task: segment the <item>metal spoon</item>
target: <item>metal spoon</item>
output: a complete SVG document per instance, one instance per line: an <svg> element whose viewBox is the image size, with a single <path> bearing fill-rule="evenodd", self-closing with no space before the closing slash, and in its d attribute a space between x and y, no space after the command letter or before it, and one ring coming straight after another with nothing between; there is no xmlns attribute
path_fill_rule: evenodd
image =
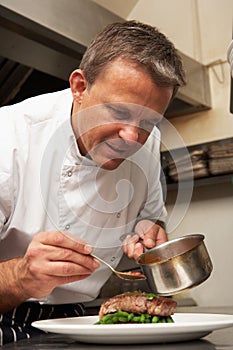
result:
<svg viewBox="0 0 233 350"><path fill-rule="evenodd" d="M97 256L93 254L90 255L93 257L110 268L115 275L116 275L120 278L126 280L145 280L147 277L143 274L139 272L135 272L131 271L127 272L123 272L115 270L112 266L105 261L100 258Z"/></svg>

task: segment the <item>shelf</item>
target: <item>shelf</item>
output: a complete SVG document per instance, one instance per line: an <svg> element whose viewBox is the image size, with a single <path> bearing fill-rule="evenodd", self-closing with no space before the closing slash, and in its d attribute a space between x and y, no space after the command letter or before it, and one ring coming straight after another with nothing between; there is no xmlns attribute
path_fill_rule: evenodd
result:
<svg viewBox="0 0 233 350"><path fill-rule="evenodd" d="M227 174L211 176L203 178L198 178L194 179L194 183L193 183L195 188L198 187L205 186L228 183L229 184L233 184L233 173L229 174ZM174 183L176 182L172 183L167 183L167 191L177 190L178 186L178 183ZM188 187L190 187L190 185L189 181L182 181L182 185L185 189L185 185Z"/></svg>
<svg viewBox="0 0 233 350"><path fill-rule="evenodd" d="M187 151L190 152L190 157L194 156L193 157L192 162L197 165L203 166L203 169L207 169L208 176L196 178L193 179L193 188L199 187L215 185L220 184L233 184L233 172L229 173L226 171L231 171L229 167L224 167L224 162L221 169L224 173L224 168L226 173L215 175L210 175L211 167L208 160L219 159L225 159L225 162L229 160L231 166L233 159L233 145L233 137L224 139L218 140L191 146L188 146L186 150L186 154L183 153L184 148L180 148L172 150L172 153L168 150L161 152L161 163L165 174L168 173L168 165L171 160L175 158L177 159L181 158L186 157ZM178 185L182 184L182 189L189 188L192 184L189 180L180 182L178 183L172 180L169 176L165 178L164 174L163 177L161 180L163 188L167 188L167 191L174 191L178 189ZM218 145L217 152L222 152L222 158L213 158L213 146L216 153L216 149L215 145ZM206 161L206 165L202 163ZM210 154L212 150L212 154ZM218 165L218 169L220 169ZM202 152L195 152L200 151Z"/></svg>

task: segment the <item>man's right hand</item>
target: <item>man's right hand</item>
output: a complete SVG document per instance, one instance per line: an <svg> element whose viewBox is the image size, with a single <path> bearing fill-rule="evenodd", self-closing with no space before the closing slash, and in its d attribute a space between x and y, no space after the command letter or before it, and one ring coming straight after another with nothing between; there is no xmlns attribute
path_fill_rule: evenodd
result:
<svg viewBox="0 0 233 350"><path fill-rule="evenodd" d="M91 275L99 266L99 262L90 256L92 248L88 243L67 233L59 231L52 231L48 232L42 232L34 236L26 252L24 257L14 259L0 263L0 276L2 281L0 289L0 311L4 312L13 307L30 298L41 298L45 297L51 293L55 287L68 283L84 279Z"/></svg>

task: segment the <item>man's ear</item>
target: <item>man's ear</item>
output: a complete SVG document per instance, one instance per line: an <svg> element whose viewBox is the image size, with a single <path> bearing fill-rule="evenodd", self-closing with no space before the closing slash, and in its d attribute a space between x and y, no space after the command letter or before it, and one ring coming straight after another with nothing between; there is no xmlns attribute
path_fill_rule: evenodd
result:
<svg viewBox="0 0 233 350"><path fill-rule="evenodd" d="M81 101L83 92L85 91L87 87L87 83L86 79L82 70L78 69L71 73L69 80L72 93L74 101L78 103Z"/></svg>

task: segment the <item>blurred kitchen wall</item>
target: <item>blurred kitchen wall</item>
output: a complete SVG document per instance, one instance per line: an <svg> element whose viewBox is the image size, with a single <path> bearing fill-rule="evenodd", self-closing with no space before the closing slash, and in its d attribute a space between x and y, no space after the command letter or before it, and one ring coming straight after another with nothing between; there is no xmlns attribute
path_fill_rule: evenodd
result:
<svg viewBox="0 0 233 350"><path fill-rule="evenodd" d="M173 118L169 120L182 137L187 146L233 137L233 115L229 113L230 97L230 70L226 58L226 50L232 38L233 21L233 0L140 0L136 1L124 0L95 0L96 2L123 17L129 19L136 19L155 25L171 39L179 50L208 66L211 87L212 109L208 111L196 113L192 115ZM168 191L166 200L169 217L171 217L175 206L183 220L174 227L168 225L169 237L172 238L189 233L198 232L204 233L206 244L214 264L214 269L212 275L206 282L192 290L184 293L179 297L193 297L199 305L208 306L233 305L232 293L233 287L232 269L233 263L233 184L229 182L198 187L194 188L191 202L186 211L184 209L185 205L181 201L176 204L176 191ZM166 126L162 130L162 140L166 145L166 138L169 133Z"/></svg>

